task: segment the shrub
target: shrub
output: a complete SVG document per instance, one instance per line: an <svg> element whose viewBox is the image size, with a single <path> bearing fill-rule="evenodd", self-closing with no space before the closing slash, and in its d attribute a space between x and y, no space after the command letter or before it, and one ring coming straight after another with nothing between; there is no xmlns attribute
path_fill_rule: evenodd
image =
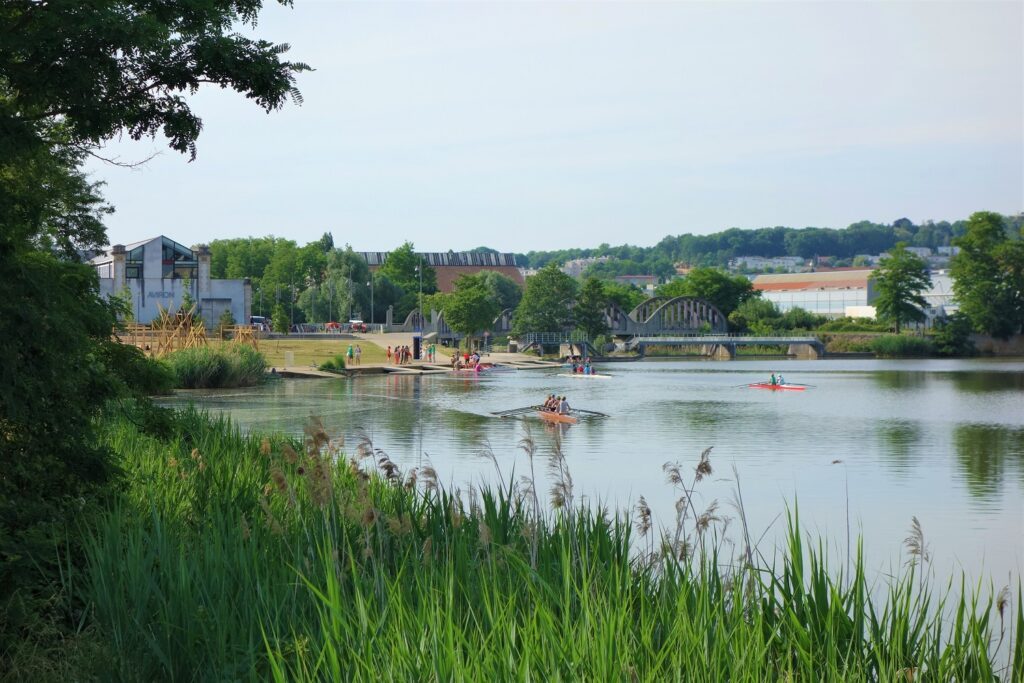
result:
<svg viewBox="0 0 1024 683"><path fill-rule="evenodd" d="M931 355L933 349L931 340L924 337L901 335L886 335L877 337L871 341L871 351L880 357L925 357Z"/></svg>
<svg viewBox="0 0 1024 683"><path fill-rule="evenodd" d="M332 358L325 361L318 368L323 371L342 373L346 367L346 363L344 354L337 354Z"/></svg>
<svg viewBox="0 0 1024 683"><path fill-rule="evenodd" d="M971 337L972 330L970 320L961 313L957 313L937 323L935 329L933 340L936 354L940 356L972 356L977 353Z"/></svg>
<svg viewBox="0 0 1024 683"><path fill-rule="evenodd" d="M247 346L233 345L228 347L218 348L204 347L179 351L168 355L167 363L175 375L177 386L181 388L218 388L250 386L259 382L265 377L266 361L262 354Z"/></svg>

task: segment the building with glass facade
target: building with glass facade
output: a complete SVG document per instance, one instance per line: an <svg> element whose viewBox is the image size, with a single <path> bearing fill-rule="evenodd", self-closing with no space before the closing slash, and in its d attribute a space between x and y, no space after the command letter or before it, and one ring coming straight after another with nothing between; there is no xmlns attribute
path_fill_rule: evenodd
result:
<svg viewBox="0 0 1024 683"><path fill-rule="evenodd" d="M249 321L251 309L251 288L248 280L211 279L210 274L210 252L206 246L186 247L164 236L160 236L126 245L113 245L108 251L93 258L90 262L98 271L101 295L109 296L127 290L130 294L135 321L147 324L159 316L159 307L175 310L181 305L187 288L197 306L197 311L209 327L216 325L225 310L230 310L236 323L243 324Z"/></svg>

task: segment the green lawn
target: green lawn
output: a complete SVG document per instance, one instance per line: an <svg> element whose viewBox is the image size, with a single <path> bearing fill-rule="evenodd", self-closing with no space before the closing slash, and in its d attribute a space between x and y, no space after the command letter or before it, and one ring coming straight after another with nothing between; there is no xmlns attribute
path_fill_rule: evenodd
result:
<svg viewBox="0 0 1024 683"><path fill-rule="evenodd" d="M362 364L385 362L385 350L368 340L338 339L263 339L259 341L259 350L267 360L268 367L281 367L285 365L285 353L291 351L294 355L293 366L307 366L319 364L339 354L344 354L350 344L359 345L362 350ZM212 346L219 342L211 342Z"/></svg>

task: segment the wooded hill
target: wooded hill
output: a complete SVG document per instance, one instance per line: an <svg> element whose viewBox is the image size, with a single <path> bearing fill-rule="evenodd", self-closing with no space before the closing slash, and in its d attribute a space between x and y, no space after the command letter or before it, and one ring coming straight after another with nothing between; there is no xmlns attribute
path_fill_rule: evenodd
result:
<svg viewBox="0 0 1024 683"><path fill-rule="evenodd" d="M627 274L651 274L666 278L674 274L674 264L683 263L692 266L725 266L730 259L740 256L760 256L764 257L795 256L810 258L817 256L830 256L840 259L851 259L858 255L875 255L892 248L897 242L905 242L910 246L935 248L950 245L953 239L964 234L967 220L914 223L905 217L888 224L861 221L842 229L809 227L793 228L780 226L755 229L734 228L707 235L684 234L666 237L652 247L601 245L597 247L546 251L534 251L516 256L520 266L539 268L551 262L562 263L571 259L606 256L614 259L591 266L590 273L599 276L611 276ZM1020 239L1024 218L1023 213L1004 217L1005 228L1012 239Z"/></svg>

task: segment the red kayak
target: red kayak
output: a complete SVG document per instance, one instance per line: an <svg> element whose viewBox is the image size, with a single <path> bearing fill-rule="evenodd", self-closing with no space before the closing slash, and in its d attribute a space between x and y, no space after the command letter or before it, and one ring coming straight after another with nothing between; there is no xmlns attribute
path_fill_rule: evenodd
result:
<svg viewBox="0 0 1024 683"><path fill-rule="evenodd" d="M790 384L773 384L765 382L763 383L754 383L746 385L750 388L777 390L785 390L802 391L806 389L806 387L802 385Z"/></svg>

